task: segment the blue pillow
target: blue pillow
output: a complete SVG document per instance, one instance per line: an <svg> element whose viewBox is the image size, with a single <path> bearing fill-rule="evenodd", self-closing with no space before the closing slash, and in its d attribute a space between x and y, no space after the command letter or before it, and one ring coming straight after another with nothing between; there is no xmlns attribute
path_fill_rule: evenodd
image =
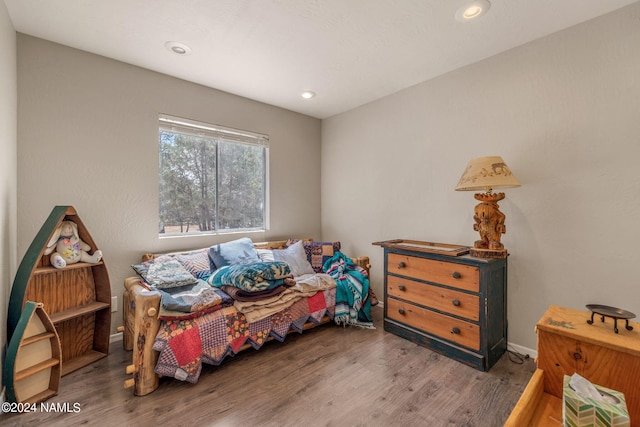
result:
<svg viewBox="0 0 640 427"><path fill-rule="evenodd" d="M261 261L251 239L247 238L243 238L232 241L213 246L209 249L209 257L211 262L218 268L230 265L255 263Z"/></svg>

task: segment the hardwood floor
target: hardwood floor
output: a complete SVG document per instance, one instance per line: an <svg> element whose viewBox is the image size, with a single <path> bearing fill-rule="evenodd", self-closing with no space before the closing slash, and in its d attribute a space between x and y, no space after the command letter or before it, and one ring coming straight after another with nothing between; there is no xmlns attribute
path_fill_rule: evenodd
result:
<svg viewBox="0 0 640 427"><path fill-rule="evenodd" d="M67 426L90 425L119 426L153 426L161 424L175 426L306 426L502 426L535 369L534 362L529 359L520 364L513 362L507 353L489 372L481 372L383 331L381 307L372 310L377 330L345 328L330 324L299 334L290 334L284 343L269 342L260 351L248 350L226 361L219 367L204 365L199 382L195 385L163 377L159 390L143 397L136 397L123 387L126 366L130 363L131 353L123 351L121 342L112 344L110 356L62 378L58 394L44 403L68 404L68 412L38 412L0 415L0 425L17 426Z"/></svg>

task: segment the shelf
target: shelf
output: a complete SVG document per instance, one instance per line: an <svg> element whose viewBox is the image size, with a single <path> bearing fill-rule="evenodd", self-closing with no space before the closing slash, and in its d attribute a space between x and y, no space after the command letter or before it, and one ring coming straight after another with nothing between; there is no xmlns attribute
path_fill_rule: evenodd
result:
<svg viewBox="0 0 640 427"><path fill-rule="evenodd" d="M63 362L62 367L62 377L87 365L107 356L107 353L104 353L92 350L84 354L69 360Z"/></svg>
<svg viewBox="0 0 640 427"><path fill-rule="evenodd" d="M110 308L110 304L106 303L98 302L94 302L89 304L77 307L70 309L57 313L50 315L51 320L53 324L57 324L78 317L88 314L94 313L103 309Z"/></svg>
<svg viewBox="0 0 640 427"><path fill-rule="evenodd" d="M53 267L38 267L33 271L33 275L37 275L48 274L57 272L61 272L69 270L88 268L105 264L101 261L97 263L91 263L79 262L74 264L70 264L65 267L60 269Z"/></svg>
<svg viewBox="0 0 640 427"><path fill-rule="evenodd" d="M81 262L73 263L59 269L50 264L50 257L44 254L49 249L48 242L56 239L64 222L68 221L74 223L75 238L85 242L95 253L99 248L73 206L55 206L32 241L23 258L16 273L10 295L7 320L7 336L9 343L13 338L14 333L19 333L22 346L16 337L15 356L18 350L35 351L26 346L37 343L35 347L43 345L48 337L52 344L57 344L57 355L61 361L55 369L58 373L58 382L60 370L67 373L80 367L82 363L87 364L105 356L108 352L111 321L111 287L106 264L103 259L94 263ZM47 317L51 325L50 336L41 334L23 339L24 329L17 330L23 310L31 303L38 303L48 310ZM52 385L44 384L41 390L54 389ZM14 390L10 387L6 387L9 392ZM7 395L15 400L15 395Z"/></svg>
<svg viewBox="0 0 640 427"><path fill-rule="evenodd" d="M19 381L31 376L46 369L57 365L61 362L58 359L51 358L16 373L14 377L14 381Z"/></svg>
<svg viewBox="0 0 640 427"><path fill-rule="evenodd" d="M48 339L55 338L56 335L52 332L45 332L26 338L25 337L20 345L20 347L24 347L28 345Z"/></svg>

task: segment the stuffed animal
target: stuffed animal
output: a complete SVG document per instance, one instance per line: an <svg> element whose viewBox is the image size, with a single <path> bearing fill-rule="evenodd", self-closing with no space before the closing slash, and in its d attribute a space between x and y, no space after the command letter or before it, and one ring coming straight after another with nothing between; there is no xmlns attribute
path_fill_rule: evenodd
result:
<svg viewBox="0 0 640 427"><path fill-rule="evenodd" d="M45 250L44 255L51 254L50 261L55 268L63 268L68 264L73 264L80 261L90 263L98 263L102 258L102 251L97 250L91 255L87 252L91 250L91 247L79 238L77 224L71 221L62 221L61 225L56 229Z"/></svg>

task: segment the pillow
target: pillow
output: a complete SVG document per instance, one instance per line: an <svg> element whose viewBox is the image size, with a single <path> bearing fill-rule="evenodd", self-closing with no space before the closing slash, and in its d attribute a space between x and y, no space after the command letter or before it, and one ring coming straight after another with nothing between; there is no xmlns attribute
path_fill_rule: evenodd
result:
<svg viewBox="0 0 640 427"><path fill-rule="evenodd" d="M149 268L149 266L152 261L149 261L138 264L131 265L132 268L141 279L146 282L146 275Z"/></svg>
<svg viewBox="0 0 640 427"><path fill-rule="evenodd" d="M257 262L261 262L251 239L247 238L243 238L213 246L209 250L209 257L217 269L225 266L237 264L245 264Z"/></svg>
<svg viewBox="0 0 640 427"><path fill-rule="evenodd" d="M297 277L306 274L313 274L315 272L311 265L308 261L301 240L285 249L281 250L273 250L273 256L276 261L284 262L288 264L294 277Z"/></svg>
<svg viewBox="0 0 640 427"><path fill-rule="evenodd" d="M169 256L165 256L136 265L131 266L141 277L146 283L159 289L169 289L181 287L189 285L193 285L197 283L197 279L190 273L175 259Z"/></svg>
<svg viewBox="0 0 640 427"><path fill-rule="evenodd" d="M322 273L325 262L329 259L334 256L335 253L340 251L341 247L341 242L326 242L302 241L303 246L307 259L316 273Z"/></svg>
<svg viewBox="0 0 640 427"><path fill-rule="evenodd" d="M273 253L273 250L269 249L257 249L257 253L259 257L262 262L271 262L275 261Z"/></svg>
<svg viewBox="0 0 640 427"><path fill-rule="evenodd" d="M210 271L210 267L207 250L203 249L201 250L178 254L173 257L180 262L183 266L188 271L193 275L197 277L200 272L206 271Z"/></svg>

